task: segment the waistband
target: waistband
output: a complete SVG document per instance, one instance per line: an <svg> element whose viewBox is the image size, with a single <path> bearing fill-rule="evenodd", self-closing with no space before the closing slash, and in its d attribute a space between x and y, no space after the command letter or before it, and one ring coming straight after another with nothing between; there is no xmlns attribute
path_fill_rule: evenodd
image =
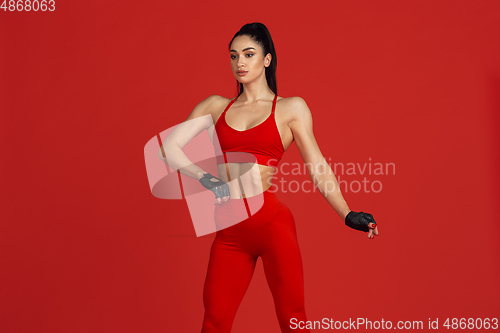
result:
<svg viewBox="0 0 500 333"><path fill-rule="evenodd" d="M274 209L277 205L281 203L278 199L275 192L271 192L270 188L259 194L246 198L230 199L220 205L215 205L215 220L218 230L222 229L253 217L254 216L258 216Z"/></svg>
<svg viewBox="0 0 500 333"><path fill-rule="evenodd" d="M231 198L227 201L241 201L246 200L250 202L261 200L259 199L263 197L264 201L270 201L277 200L277 197L275 192L271 191L272 186L267 189L261 193L250 197L236 198Z"/></svg>
<svg viewBox="0 0 500 333"><path fill-rule="evenodd" d="M216 205L216 211L221 212L244 212L244 214L248 213L248 217L254 214L262 208L265 207L269 209L274 206L280 202L275 192L271 191L271 187L266 190L260 194L249 197L237 198L231 198L227 200L227 201L220 205Z"/></svg>

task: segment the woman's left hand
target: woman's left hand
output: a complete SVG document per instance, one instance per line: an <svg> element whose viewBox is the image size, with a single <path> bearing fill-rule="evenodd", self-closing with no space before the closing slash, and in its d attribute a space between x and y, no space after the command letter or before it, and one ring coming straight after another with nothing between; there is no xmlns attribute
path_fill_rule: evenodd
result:
<svg viewBox="0 0 500 333"><path fill-rule="evenodd" d="M379 236L377 224L371 214L363 212L358 212L350 211L345 218L345 224L349 227L360 231L367 232L368 239L373 239L375 235Z"/></svg>

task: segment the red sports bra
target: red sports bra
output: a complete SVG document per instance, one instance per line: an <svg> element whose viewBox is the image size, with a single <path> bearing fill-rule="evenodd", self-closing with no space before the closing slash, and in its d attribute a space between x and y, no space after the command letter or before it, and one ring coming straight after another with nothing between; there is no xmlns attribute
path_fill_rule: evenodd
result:
<svg viewBox="0 0 500 333"><path fill-rule="evenodd" d="M228 104L215 125L215 128L218 140L218 144L214 141L216 155L218 164L229 163L238 163L251 162L276 168L284 153L284 149L275 119L275 110L277 95L274 96L271 114L267 117L265 121L256 126L244 131L236 130L228 125L225 118L226 112L238 97L234 99ZM251 153L254 157L244 154L237 154L237 152L242 152ZM230 152L230 154L225 153Z"/></svg>

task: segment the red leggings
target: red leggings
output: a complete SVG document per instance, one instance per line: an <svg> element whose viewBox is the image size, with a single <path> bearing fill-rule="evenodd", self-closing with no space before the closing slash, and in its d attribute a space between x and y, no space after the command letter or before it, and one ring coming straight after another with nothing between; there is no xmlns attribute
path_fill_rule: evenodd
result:
<svg viewBox="0 0 500 333"><path fill-rule="evenodd" d="M310 330L290 329L290 319L295 318L299 321L307 321L304 306L304 286L302 260L298 244L294 219L288 207L279 201L275 193L266 190L263 194L264 203L261 209L250 217L234 225L218 231L211 248L208 268L204 288L203 299L205 311L202 329L202 333L229 333L238 308L251 280L257 259L260 255L262 260L266 278L274 300L276 313L282 332L310 332ZM255 197L239 199L230 199L221 206L217 205L215 212L216 221L231 215L231 211L238 207L246 200L250 207Z"/></svg>

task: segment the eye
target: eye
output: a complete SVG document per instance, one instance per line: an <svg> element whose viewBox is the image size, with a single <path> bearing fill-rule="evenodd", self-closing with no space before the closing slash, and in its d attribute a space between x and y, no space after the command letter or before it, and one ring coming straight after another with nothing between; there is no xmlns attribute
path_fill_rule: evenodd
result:
<svg viewBox="0 0 500 333"><path fill-rule="evenodd" d="M254 55L251 53L247 53L246 56L250 56L250 57Z"/></svg>
<svg viewBox="0 0 500 333"><path fill-rule="evenodd" d="M235 55L231 55L230 57L231 59L235 59L236 56Z"/></svg>

